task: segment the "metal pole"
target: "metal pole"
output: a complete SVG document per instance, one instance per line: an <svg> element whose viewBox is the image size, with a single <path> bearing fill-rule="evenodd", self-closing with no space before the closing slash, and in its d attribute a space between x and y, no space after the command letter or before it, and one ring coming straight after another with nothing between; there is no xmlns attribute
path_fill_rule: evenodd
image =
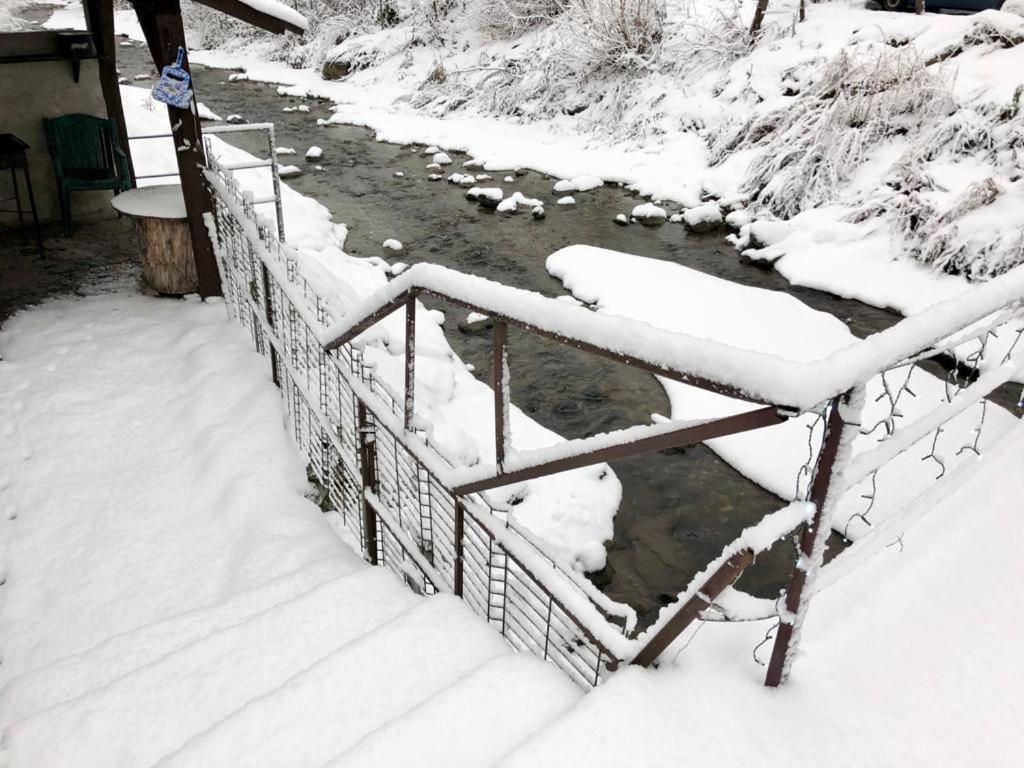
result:
<svg viewBox="0 0 1024 768"><path fill-rule="evenodd" d="M361 478L363 492L361 500L364 522L364 540L369 562L373 565L378 565L377 540L377 523L376 514L372 506L365 496L365 490L376 491L376 462L375 429L370 422L365 404L360 399L357 406L357 415Z"/></svg>
<svg viewBox="0 0 1024 768"><path fill-rule="evenodd" d="M692 597L683 604L680 608L648 642L632 660L631 664L644 667L650 666L668 647L727 587L731 586L754 560L754 553L749 549L743 549L730 557L718 568Z"/></svg>
<svg viewBox="0 0 1024 768"><path fill-rule="evenodd" d="M280 242L285 242L285 235L279 169L276 153L276 141L273 123L267 129L271 167L273 191L274 193L278 235Z"/></svg>
<svg viewBox="0 0 1024 768"><path fill-rule="evenodd" d="M508 379L509 374L507 352L508 325L504 322L498 321L493 325L493 352L492 385L494 393L494 417L496 464L500 471L503 467L510 444L510 436L508 422L510 409Z"/></svg>
<svg viewBox="0 0 1024 768"><path fill-rule="evenodd" d="M455 498L454 538L455 560L454 566L453 591L456 596L462 597L463 593L464 563L464 532L465 510L460 498Z"/></svg>
<svg viewBox="0 0 1024 768"><path fill-rule="evenodd" d="M404 424L405 431L413 431L415 404L415 359L416 337L415 329L416 315L416 295L410 295L406 301L405 344L405 383Z"/></svg>
<svg viewBox="0 0 1024 768"><path fill-rule="evenodd" d="M834 476L843 470L849 461L853 440L859 430L859 420L864 398L864 388L860 386L832 400L825 426L822 445L814 470L808 500L814 503L816 511L810 522L804 525L800 535L798 556L785 593L785 607L781 615L765 680L765 686L778 687L788 675L799 640L799 632L806 614L813 590L809 587L822 563L831 529L832 512L837 499L830 492Z"/></svg>
<svg viewBox="0 0 1024 768"><path fill-rule="evenodd" d="M265 263L261 262L261 271L263 286L263 293L265 317L268 325L271 329L275 328L273 305L271 297L271 284L269 271ZM269 354L271 365L272 379L275 385L281 387L280 379L279 363L276 349L272 342L269 345Z"/></svg>

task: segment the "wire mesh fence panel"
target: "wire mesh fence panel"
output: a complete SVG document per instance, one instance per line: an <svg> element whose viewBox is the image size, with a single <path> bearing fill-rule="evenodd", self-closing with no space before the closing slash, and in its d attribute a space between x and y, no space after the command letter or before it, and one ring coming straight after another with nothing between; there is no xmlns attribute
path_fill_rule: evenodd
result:
<svg viewBox="0 0 1024 768"><path fill-rule="evenodd" d="M555 663L582 686L593 686L603 677L613 659L530 571L514 560L476 514L464 514L456 497L408 446L406 433L389 429L385 415L402 416L403 401L379 376L358 350L347 346L327 353L317 332L332 319L323 300L296 269L297 259L256 216L228 172L217 168L215 159L210 163L217 179L213 225L228 314L250 332L255 349L268 358L273 378L281 389L289 430L306 460L309 476L323 487L323 506L338 515L345 530L360 543L367 557L390 570L419 593L454 592L459 578L462 600L514 645ZM360 427L360 407L367 412L365 426ZM427 442L425 434L416 434L421 445Z"/></svg>

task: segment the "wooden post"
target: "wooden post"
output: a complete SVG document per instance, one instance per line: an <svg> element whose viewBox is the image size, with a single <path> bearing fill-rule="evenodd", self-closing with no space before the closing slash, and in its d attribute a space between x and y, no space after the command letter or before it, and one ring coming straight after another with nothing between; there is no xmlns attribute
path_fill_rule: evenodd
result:
<svg viewBox="0 0 1024 768"><path fill-rule="evenodd" d="M915 0L915 4L914 7L915 13L919 15L924 14L926 7L925 0Z"/></svg>
<svg viewBox="0 0 1024 768"><path fill-rule="evenodd" d="M203 298L221 295L220 279L212 244L204 219L204 213L212 213L213 205L211 193L204 180L202 170L205 164L200 123L193 102L192 108L185 110L167 106L191 237L200 294ZM158 70L175 61L178 47L185 48L185 38L179 0L131 0L155 64ZM187 50L183 67L189 71Z"/></svg>
<svg viewBox="0 0 1024 768"><path fill-rule="evenodd" d="M821 449L816 462L808 498L815 506L815 512L810 522L804 525L800 534L798 558L790 577L785 595L785 608L780 617L764 685L771 687L779 686L788 675L799 640L799 633L812 595L813 579L822 563L831 529L832 511L837 500L830 490L833 478L848 463L853 440L859 430L859 424L845 421L844 414L859 417L863 405L864 389L860 387L833 399L826 422Z"/></svg>
<svg viewBox="0 0 1024 768"><path fill-rule="evenodd" d="M135 173L130 150L116 67L116 49L114 33L113 0L85 0L84 5L88 27L95 35L98 52L98 62L100 82L108 118L114 120L118 133L118 140L127 160L132 186L135 187Z"/></svg>

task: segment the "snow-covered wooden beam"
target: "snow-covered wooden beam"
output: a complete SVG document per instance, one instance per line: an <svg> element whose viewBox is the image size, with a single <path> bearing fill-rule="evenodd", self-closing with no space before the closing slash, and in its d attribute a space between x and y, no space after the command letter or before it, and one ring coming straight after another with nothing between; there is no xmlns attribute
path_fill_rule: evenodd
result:
<svg viewBox="0 0 1024 768"><path fill-rule="evenodd" d="M302 35L308 28L308 21L298 12L277 0L195 0L196 2L226 14L251 25L275 34L282 34L286 32Z"/></svg>

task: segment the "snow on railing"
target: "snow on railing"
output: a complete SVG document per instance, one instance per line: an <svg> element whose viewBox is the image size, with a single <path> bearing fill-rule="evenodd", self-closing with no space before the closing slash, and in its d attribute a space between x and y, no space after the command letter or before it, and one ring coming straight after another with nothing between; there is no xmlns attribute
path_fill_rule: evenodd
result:
<svg viewBox="0 0 1024 768"><path fill-rule="evenodd" d="M811 595L889 539L922 513L920 504L900 502L877 522L878 474L914 447L926 446L941 478L961 477L972 456L980 456L990 394L1005 383L1023 379L1024 352L1016 350L1024 328L1024 266L815 362L797 362L602 314L434 265L416 265L341 316L336 304L298 268L303 256L277 239L268 221L257 215L254 200L209 153L207 178L215 193L216 211L210 222L229 307L270 361L274 379L282 388L295 436L332 505L371 561L391 567L418 591L456 593L513 643L554 662L583 686L594 685L624 662L653 665L686 628L715 608L727 619L731 612L717 602L743 602L731 586L760 553L794 533L798 555L787 588L769 611L777 621L765 637L774 643L765 683L777 686L787 676ZM480 492L487 489L592 464L765 427L801 417L807 420L809 455L797 478L796 501L743 532L666 607L653 625L637 635L635 612L599 593L582 575L567 570ZM675 380L756 404L749 410L729 417L635 427L513 454L508 425L510 377L504 350L508 325ZM495 465L457 467L432 445L415 412L415 306L422 293L486 314L494 319ZM362 357L362 335L392 312L406 311L405 392L394 392ZM978 424L955 446L959 467L941 452L940 437L974 405L981 410ZM828 566L822 566L831 529L856 540ZM935 407L908 416L907 399L934 396ZM937 370L944 384L919 393L915 372L934 383ZM773 603L747 598L745 619ZM850 511L851 498L866 509Z"/></svg>

